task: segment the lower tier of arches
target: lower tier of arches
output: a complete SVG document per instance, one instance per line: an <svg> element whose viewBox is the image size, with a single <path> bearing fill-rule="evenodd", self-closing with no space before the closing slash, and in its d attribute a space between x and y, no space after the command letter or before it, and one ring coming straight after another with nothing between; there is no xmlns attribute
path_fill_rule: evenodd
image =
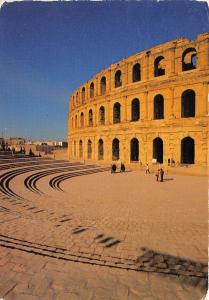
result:
<svg viewBox="0 0 209 300"><path fill-rule="evenodd" d="M98 161L102 163L122 162L128 164L138 164L140 165L148 163L157 163L169 165L189 164L202 165L202 166L207 165L207 132L193 132L193 134L186 132L185 133L181 132L179 135L171 133L161 134L130 134L124 135L120 134L99 136L85 136L77 135L69 138L69 159L92 161Z"/></svg>

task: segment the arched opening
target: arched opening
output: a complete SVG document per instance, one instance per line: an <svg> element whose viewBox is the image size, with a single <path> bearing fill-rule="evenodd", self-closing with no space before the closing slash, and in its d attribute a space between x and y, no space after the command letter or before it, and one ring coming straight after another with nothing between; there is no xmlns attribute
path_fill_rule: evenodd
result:
<svg viewBox="0 0 209 300"><path fill-rule="evenodd" d="M81 139L79 142L79 157L82 158L83 156L83 143Z"/></svg>
<svg viewBox="0 0 209 300"><path fill-rule="evenodd" d="M153 158L157 160L158 163L163 163L163 141L162 139L158 137L159 138L155 138L153 141Z"/></svg>
<svg viewBox="0 0 209 300"><path fill-rule="evenodd" d="M139 144L138 139L134 138L133 138L130 143L130 160L133 161L138 161L139 159Z"/></svg>
<svg viewBox="0 0 209 300"><path fill-rule="evenodd" d="M74 141L74 157L76 157L76 141Z"/></svg>
<svg viewBox="0 0 209 300"><path fill-rule="evenodd" d="M119 154L119 141L116 137L112 142L112 160L119 160L120 155Z"/></svg>
<svg viewBox="0 0 209 300"><path fill-rule="evenodd" d="M136 98L132 100L132 105L131 103L132 111L132 116L131 120L134 121L138 121L140 118L140 104L139 99Z"/></svg>
<svg viewBox="0 0 209 300"><path fill-rule="evenodd" d="M106 92L106 77L103 76L101 79L100 84L101 91L101 95L104 95Z"/></svg>
<svg viewBox="0 0 209 300"><path fill-rule="evenodd" d="M75 128L77 128L78 124L78 119L77 121L78 118L76 114L75 119Z"/></svg>
<svg viewBox="0 0 209 300"><path fill-rule="evenodd" d="M154 119L163 119L164 117L164 99L162 95L159 94L154 97Z"/></svg>
<svg viewBox="0 0 209 300"><path fill-rule="evenodd" d="M141 79L140 64L138 63L134 65L132 71L132 81L135 82L140 81Z"/></svg>
<svg viewBox="0 0 209 300"><path fill-rule="evenodd" d="M189 89L190 90L187 90L182 93L181 102L181 116L184 118L191 117L195 117L195 92L193 90Z"/></svg>
<svg viewBox="0 0 209 300"><path fill-rule="evenodd" d="M113 107L113 121L114 125L116 123L120 123L120 107L121 107L120 103L116 102Z"/></svg>
<svg viewBox="0 0 209 300"><path fill-rule="evenodd" d="M87 147L87 155L88 159L91 159L92 157L92 144L91 140L88 140Z"/></svg>
<svg viewBox="0 0 209 300"><path fill-rule="evenodd" d="M122 75L122 74L120 70L118 70L115 74L115 88L122 86L122 77L121 79Z"/></svg>
<svg viewBox="0 0 209 300"><path fill-rule="evenodd" d="M103 125L105 124L105 110L104 106L101 106L99 110L99 116L100 124Z"/></svg>
<svg viewBox="0 0 209 300"><path fill-rule="evenodd" d="M79 101L78 92L76 94L76 105L78 105Z"/></svg>
<svg viewBox="0 0 209 300"><path fill-rule="evenodd" d="M196 49L194 48L188 48L183 52L182 57L182 71L186 71L194 69L196 69L197 65L197 56Z"/></svg>
<svg viewBox="0 0 209 300"><path fill-rule="evenodd" d="M186 137L182 139L181 144L181 163L186 164L194 164L195 158L195 154L194 139L190 137Z"/></svg>
<svg viewBox="0 0 209 300"><path fill-rule="evenodd" d="M103 140L101 139L99 139L98 144L98 160L102 160L104 159L103 155L104 157L104 149Z"/></svg>
<svg viewBox="0 0 209 300"><path fill-rule="evenodd" d="M89 111L89 126L93 126L93 113L91 108Z"/></svg>
<svg viewBox="0 0 209 300"><path fill-rule="evenodd" d="M83 87L82 90L82 98L81 96L82 99L82 103L86 102L85 101L85 87Z"/></svg>
<svg viewBox="0 0 209 300"><path fill-rule="evenodd" d="M94 96L94 85L93 81L90 85L90 98L93 98Z"/></svg>
<svg viewBox="0 0 209 300"><path fill-rule="evenodd" d="M84 114L85 113L81 112L80 117L80 125L82 129L84 126Z"/></svg>
<svg viewBox="0 0 209 300"><path fill-rule="evenodd" d="M159 56L155 59L154 64L154 76L156 77L160 76L165 75L165 64L164 66L165 60L163 56Z"/></svg>

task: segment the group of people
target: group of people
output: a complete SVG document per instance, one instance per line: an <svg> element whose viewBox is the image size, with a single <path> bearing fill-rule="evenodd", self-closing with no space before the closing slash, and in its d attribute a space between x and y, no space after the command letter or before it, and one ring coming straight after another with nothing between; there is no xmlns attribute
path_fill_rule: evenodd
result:
<svg viewBox="0 0 209 300"><path fill-rule="evenodd" d="M156 180L159 181L160 178L160 182L163 182L164 172L163 168L159 168L156 173L155 176L156 176ZM147 175L149 173L150 174L149 166L147 162L145 172Z"/></svg>
<svg viewBox="0 0 209 300"><path fill-rule="evenodd" d="M113 164L111 167L111 173L116 173L117 168L116 164ZM120 172L125 172L125 166L122 162L121 164L120 168Z"/></svg>
<svg viewBox="0 0 209 300"><path fill-rule="evenodd" d="M163 181L164 175L164 171L162 167L158 169L155 175L156 177L156 181L164 182ZM116 173L117 168L116 164L112 164L111 167L111 173ZM120 171L118 172L125 172L125 166L122 162L120 166ZM145 171L146 174L150 174L149 166L147 162L146 166Z"/></svg>

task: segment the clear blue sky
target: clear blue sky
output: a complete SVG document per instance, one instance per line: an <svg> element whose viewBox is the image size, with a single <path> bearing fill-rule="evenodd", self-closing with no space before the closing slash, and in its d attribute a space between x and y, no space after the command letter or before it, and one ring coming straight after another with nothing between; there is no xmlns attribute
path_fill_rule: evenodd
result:
<svg viewBox="0 0 209 300"><path fill-rule="evenodd" d="M140 51L179 37L195 38L198 33L209 31L209 15L207 3L194 1L168 1L156 2L152 1L120 2L26 2L4 4L0 12L0 136L5 127L7 136L22 136L35 139L66 139L67 129L67 119L68 101L71 93L80 85L102 69L123 58Z"/></svg>

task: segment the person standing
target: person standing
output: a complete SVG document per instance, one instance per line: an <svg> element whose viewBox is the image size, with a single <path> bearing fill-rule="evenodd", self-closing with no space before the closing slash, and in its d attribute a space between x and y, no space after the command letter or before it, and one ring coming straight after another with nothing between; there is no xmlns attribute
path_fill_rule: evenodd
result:
<svg viewBox="0 0 209 300"><path fill-rule="evenodd" d="M160 181L163 182L164 172L163 168L161 168L160 171Z"/></svg>
<svg viewBox="0 0 209 300"><path fill-rule="evenodd" d="M160 169L158 169L156 173L156 181L158 181L160 174Z"/></svg>
<svg viewBox="0 0 209 300"><path fill-rule="evenodd" d="M146 174L149 173L150 174L149 166L147 162L146 164L146 171L145 169Z"/></svg>

